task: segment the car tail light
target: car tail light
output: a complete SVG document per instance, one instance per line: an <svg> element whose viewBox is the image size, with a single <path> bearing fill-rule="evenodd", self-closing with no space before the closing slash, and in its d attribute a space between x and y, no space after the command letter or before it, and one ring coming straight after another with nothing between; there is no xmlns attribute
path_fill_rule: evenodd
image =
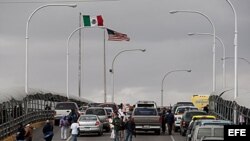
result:
<svg viewBox="0 0 250 141"><path fill-rule="evenodd" d="M100 125L100 122L98 121L96 121L95 125L98 126Z"/></svg>

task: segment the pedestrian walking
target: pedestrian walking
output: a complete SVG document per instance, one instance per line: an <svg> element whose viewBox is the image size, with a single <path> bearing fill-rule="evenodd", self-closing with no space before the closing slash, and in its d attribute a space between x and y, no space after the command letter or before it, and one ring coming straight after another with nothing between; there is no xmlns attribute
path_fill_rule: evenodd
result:
<svg viewBox="0 0 250 141"><path fill-rule="evenodd" d="M170 136L172 134L172 130L175 119L174 121L174 115L169 108L167 115L166 113L166 115L165 119L168 126L168 132Z"/></svg>
<svg viewBox="0 0 250 141"><path fill-rule="evenodd" d="M43 132L45 141L52 141L52 139L54 135L53 131L53 127L49 120L46 120L46 123L44 127L43 128Z"/></svg>
<svg viewBox="0 0 250 141"><path fill-rule="evenodd" d="M112 124L114 116L114 113L112 113L111 116L111 118L109 118L109 122L111 130L111 133L110 138L113 139L114 139L115 135L114 134L114 125Z"/></svg>
<svg viewBox="0 0 250 141"><path fill-rule="evenodd" d="M80 116L80 115L75 109L71 109L71 111L68 116L68 120L71 126L71 123L74 123L72 122L77 121Z"/></svg>
<svg viewBox="0 0 250 141"><path fill-rule="evenodd" d="M166 128L166 122L165 118L166 114L166 109L164 108L162 112L161 119L161 121L162 133L165 134Z"/></svg>
<svg viewBox="0 0 250 141"><path fill-rule="evenodd" d="M135 129L135 123L132 117L130 116L129 115L128 119L125 124L125 132L126 130L125 137L125 141L132 141L133 134L135 136L136 135L135 132L136 134Z"/></svg>
<svg viewBox="0 0 250 141"><path fill-rule="evenodd" d="M125 132L124 134L125 130L125 125L124 116L121 116L120 121L121 119L120 123L121 121L120 129L119 133L120 131L120 139L118 140L123 141L124 141L124 138L125 134L124 136Z"/></svg>
<svg viewBox="0 0 250 141"><path fill-rule="evenodd" d="M119 134L121 122L120 118L118 117L118 113L116 113L114 114L114 118L112 122L112 123L114 126L114 133L115 137L114 135L114 141L119 141Z"/></svg>
<svg viewBox="0 0 250 141"><path fill-rule="evenodd" d="M207 105L203 107L203 112L204 110L207 114L209 111L209 105L207 103Z"/></svg>
<svg viewBox="0 0 250 141"><path fill-rule="evenodd" d="M77 141L77 137L79 133L79 123L78 125L77 120L73 120L73 124L72 122L70 129L71 129L70 133L71 131L72 141Z"/></svg>
<svg viewBox="0 0 250 141"><path fill-rule="evenodd" d="M48 106L48 103L47 105L46 103L45 110L51 110L51 108L52 107Z"/></svg>
<svg viewBox="0 0 250 141"><path fill-rule="evenodd" d="M23 126L24 125L20 123L17 131L16 137L16 141L25 141L25 130Z"/></svg>
<svg viewBox="0 0 250 141"><path fill-rule="evenodd" d="M61 137L62 141L63 139L67 139L67 132L69 127L69 123L67 117L68 116L64 116L60 119L59 126L61 129Z"/></svg>
<svg viewBox="0 0 250 141"><path fill-rule="evenodd" d="M242 113L240 113L239 118L239 125L245 125L246 124L245 119L245 118Z"/></svg>
<svg viewBox="0 0 250 141"><path fill-rule="evenodd" d="M25 137L26 141L32 141L33 133L34 128L35 129L32 125L28 124L25 126Z"/></svg>

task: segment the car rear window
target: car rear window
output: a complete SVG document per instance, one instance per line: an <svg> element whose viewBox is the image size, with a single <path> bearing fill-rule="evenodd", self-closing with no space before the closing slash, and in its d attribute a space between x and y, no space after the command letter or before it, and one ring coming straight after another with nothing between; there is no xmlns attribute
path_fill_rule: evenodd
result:
<svg viewBox="0 0 250 141"><path fill-rule="evenodd" d="M55 109L59 110L72 109L77 109L77 107L75 103L57 103L57 104L55 108Z"/></svg>
<svg viewBox="0 0 250 141"><path fill-rule="evenodd" d="M198 110L198 108L186 107L182 107L184 108L178 108L176 112L178 114L182 114L186 111L194 110Z"/></svg>
<svg viewBox="0 0 250 141"><path fill-rule="evenodd" d="M200 128L197 135L197 139L199 139L204 136L211 136L211 128Z"/></svg>
<svg viewBox="0 0 250 141"><path fill-rule="evenodd" d="M153 116L157 115L157 113L156 109L141 108L140 108L136 108L134 112L134 115L142 115Z"/></svg>
<svg viewBox="0 0 250 141"><path fill-rule="evenodd" d="M100 116L101 115L106 115L105 110L103 109L87 109L86 113L84 114L92 114Z"/></svg>
<svg viewBox="0 0 250 141"><path fill-rule="evenodd" d="M224 137L224 129L222 128L214 128L214 136L219 137Z"/></svg>
<svg viewBox="0 0 250 141"><path fill-rule="evenodd" d="M112 110L110 109L105 109L109 116L112 112Z"/></svg>
<svg viewBox="0 0 250 141"><path fill-rule="evenodd" d="M187 121L191 121L193 116L196 115L206 115L206 113L204 112L198 111L195 111L191 112L186 113L186 115L184 117L185 120Z"/></svg>
<svg viewBox="0 0 250 141"><path fill-rule="evenodd" d="M97 118L96 116L82 116L78 119L81 121L82 120L95 120L96 122Z"/></svg>

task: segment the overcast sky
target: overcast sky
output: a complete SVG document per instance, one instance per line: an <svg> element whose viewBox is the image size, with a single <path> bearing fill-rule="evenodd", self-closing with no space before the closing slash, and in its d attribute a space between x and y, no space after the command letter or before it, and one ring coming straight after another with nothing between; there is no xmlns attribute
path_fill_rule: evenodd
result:
<svg viewBox="0 0 250 141"><path fill-rule="evenodd" d="M34 14L29 24L29 88L37 89L66 94L66 56L67 38L79 25L79 13L86 15L102 15L105 26L119 32L126 33L132 40L118 42L106 40L107 101L111 101L112 87L112 75L108 71L116 54L122 50L135 49L147 49L144 53L139 51L125 52L118 56L114 63L115 77L115 103L134 103L139 100L154 100L160 105L161 82L165 74L174 70L191 69L192 73L184 72L174 72L168 75L164 81L164 105L174 104L178 101L190 101L193 94L210 94L212 90L212 52L213 38L209 36L187 36L188 32L207 33L213 33L212 26L205 17L194 13L186 13L168 14L172 10L187 10L198 11L208 16L215 26L216 36L222 39L226 49L226 56L234 57L234 48L233 44L234 34L234 17L232 9L226 0L146 0L88 1L59 2L68 4L76 2L77 8L61 7L48 7L41 9ZM49 3L42 0L37 4L38 0L33 0L33 3L5 3L7 0L0 0L0 91L4 92L18 87L24 91L25 77L25 35L26 23L29 16L35 9ZM81 96L90 100L103 103L104 96L103 29L95 28L89 28L82 31L82 91ZM237 13L238 19L238 56L250 60L250 49L249 45L250 23L250 0L231 0ZM78 96L78 53L79 49L78 32L72 36L70 43L70 69L69 94ZM245 89L249 92L250 74L250 64L242 60L238 60L238 79L239 89ZM222 45L216 41L216 90L222 89ZM226 59L226 87L231 89L234 85L234 59ZM18 0L8 0L8 2L14 2ZM27 0L24 2L32 2L32 0Z"/></svg>

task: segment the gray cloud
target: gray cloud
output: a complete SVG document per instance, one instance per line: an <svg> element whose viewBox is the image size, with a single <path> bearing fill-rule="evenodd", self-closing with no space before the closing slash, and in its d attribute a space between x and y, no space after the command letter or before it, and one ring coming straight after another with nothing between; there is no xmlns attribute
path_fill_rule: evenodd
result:
<svg viewBox="0 0 250 141"><path fill-rule="evenodd" d="M233 37L234 39L234 18L233 13L229 5L224 1L212 0L208 1L204 0L191 0L187 1L179 0L160 0L156 1L148 0L119 0L121 1L97 2L78 2L77 8L55 7L44 8L35 14L30 23L29 33L30 37L29 42L29 54L30 58L29 77L29 84L31 88L39 88L59 92L66 93L66 41L71 32L78 27L79 11L83 14L102 15L106 26L119 32L126 33L132 40L128 42L116 42L106 41L106 56L107 70L111 67L112 60L119 51L126 49L142 48L148 50L144 53L138 52L129 52L123 54L117 58L115 66L115 78L116 102L135 102L143 99L148 100L152 99L156 101L160 104L160 91L161 81L164 75L169 71L180 69L192 69L192 73L180 72L171 74L165 81L164 93L166 93L164 100L164 104L174 104L173 102L181 100L188 100L192 94L209 94L212 90L212 37L187 36L188 32L212 33L212 29L207 20L199 15L185 13L169 14L170 10L193 10L202 12L208 15L215 24L216 31L216 35L222 39L226 47L226 52L227 56L234 56ZM25 39L25 31L26 21L30 13L38 7L46 3L4 4L0 4L0 78L1 89L16 87L24 87ZM103 101L103 30L97 29L85 29L82 31L83 37L83 51L82 96L88 99L96 101ZM250 59L249 41L248 37L250 20L248 14L250 5L248 0L236 1L232 0L238 15L238 27L239 35L238 40L239 50L239 56ZM77 95L78 89L78 32L70 39L70 94ZM249 73L250 65L239 60L239 87L248 89L247 85L249 81ZM222 52L221 45L217 42L216 53L216 66L217 88L222 89ZM227 69L226 71L227 87L233 87L234 81L234 65L233 60L226 60ZM107 71L107 92L109 101L112 91L112 75Z"/></svg>

